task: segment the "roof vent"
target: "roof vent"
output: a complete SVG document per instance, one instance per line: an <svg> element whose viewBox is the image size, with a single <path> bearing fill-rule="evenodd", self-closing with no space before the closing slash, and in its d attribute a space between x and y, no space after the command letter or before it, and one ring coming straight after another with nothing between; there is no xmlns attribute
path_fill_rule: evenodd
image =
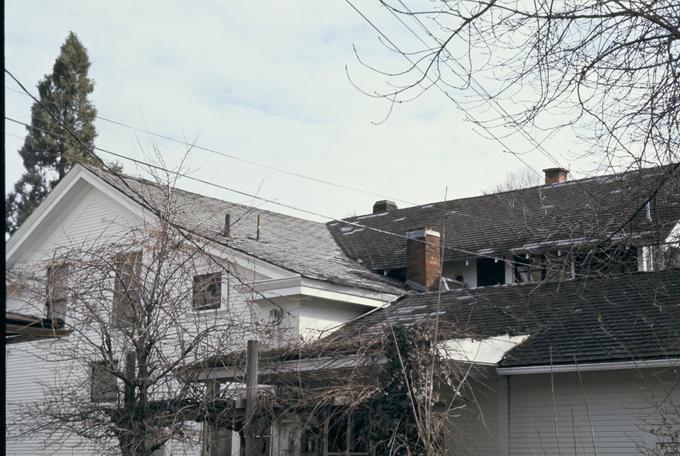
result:
<svg viewBox="0 0 680 456"><path fill-rule="evenodd" d="M390 200L381 200L374 203L373 208L373 214L392 211L397 210L398 208L395 202Z"/></svg>
<svg viewBox="0 0 680 456"><path fill-rule="evenodd" d="M224 227L222 235L225 237L229 237L230 235L230 228L231 224L230 217L230 213L225 213L225 218Z"/></svg>
<svg viewBox="0 0 680 456"><path fill-rule="evenodd" d="M548 168L543 170L545 177L545 185L549 185L566 182L568 175L569 171L565 169L560 167L554 168Z"/></svg>

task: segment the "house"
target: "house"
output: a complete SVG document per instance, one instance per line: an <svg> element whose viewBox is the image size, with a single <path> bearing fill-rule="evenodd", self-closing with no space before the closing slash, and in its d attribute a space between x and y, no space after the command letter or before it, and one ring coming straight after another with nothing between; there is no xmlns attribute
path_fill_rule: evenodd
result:
<svg viewBox="0 0 680 456"><path fill-rule="evenodd" d="M663 181L677 166L568 182L564 170L546 170L546 186L400 209L388 201L377 202L372 213L328 224L336 240L352 258L376 272L400 281L411 291L384 308L371 311L310 346L264 352L260 365L260 383L274 386L280 396L264 397L277 407L266 407L273 430L267 437L277 454L368 454L376 451L367 435L375 415L361 409L368 392L385 387L375 379L390 361L386 353L398 327L412 328L416 333L427 334L435 323L435 345L461 383L435 407L449 406L442 438L447 454L676 454L680 429L680 313L679 236L680 202L676 184ZM242 356L217 354L198 367L206 380L226 383L241 381L245 367ZM408 404L400 417L411 415Z"/></svg>
<svg viewBox="0 0 680 456"><path fill-rule="evenodd" d="M575 395L585 383L574 383L573 368L579 378L595 381L594 398L604 389L619 390L624 422L629 423L625 403L633 394L635 369L612 373L619 366L648 366L654 378L666 381L678 362L672 339L678 321L653 312L670 309L677 303L676 274L661 271L677 266L680 196L672 176L677 165L567 182L564 169L547 169L545 186L399 209L389 201L376 202L373 213L323 224L198 195L155 182L76 166L7 243L7 266L42 284L37 293L19 289L7 296L8 311L63 318L67 327L78 330L74 296L62 293L68 262L53 259L76 248L106 246L102 257L112 273L101 277L102 300L108 302L112 321L100 325L119 335L143 289L138 270L149 257L147 235L167 223L182 234L177 244L184 250L200 245L200 255L192 256L182 285L186 298L181 316L197 328L239 316L241 324L275 329L266 333L247 330L218 341L204 363L196 362L194 372L209 382L218 396L243 380L243 364L228 353L244 346L247 338L258 338L264 345L261 382L274 408L293 379L306 388L308 376L315 385L346 388L327 397L341 408L355 391L338 381L357 371L359 380L376 379L384 358L352 330L381 327L381 318L389 314L413 327L442 311L450 345L442 348L456 365L475 366L475 407L464 407L460 436L469 436L472 454L511 454L509 431L518 423L553 419L560 402L546 402L546 391L555 392L555 375L539 340L544 331L563 320L545 319L542 308L571 309L585 319L569 322L575 327L593 324L591 300L621 324L633 321L642 329L652 321L668 330L662 344L645 331L630 333L649 354L623 353L615 360L586 351L583 358L559 360L573 371L561 373L566 394ZM6 348L8 424L25 403L43 397L42 383L60 384L64 364L49 362L48 350L77 341L77 334L62 339L19 344ZM318 421L309 434L294 412L285 422L274 418L268 431L259 434L273 454L311 454L328 452L331 429L350 447L352 430ZM120 380L124 375L125 348L106 365L87 365L75 382L88 392L83 400L114 404L125 399ZM607 305L615 291L628 308L657 288L644 289L645 280L668 284L668 296L659 292L643 314L632 318ZM204 452L238 450L236 434L213 426L204 428ZM7 454L40 454L39 437L10 437ZM97 453L76 438L66 439L62 452L76 454ZM475 323L460 327L461 315L452 310L469 298ZM240 401L230 401L230 430L243 423ZM599 337L560 332L562 339L599 346ZM510 364L512 359L532 359L522 351L536 343L539 348L529 364ZM523 407L534 395L517 396L521 386L537 390L535 407ZM589 374L579 372L580 364L604 367ZM309 347L303 342L332 333ZM564 420L561 415L553 428L560 430ZM530 365L537 371L528 376L523 374ZM579 439L583 433L560 433ZM580 353L564 349L560 356ZM230 389L231 399L242 390ZM597 383L609 374L610 383Z"/></svg>
<svg viewBox="0 0 680 456"><path fill-rule="evenodd" d="M564 454L639 454L644 448L652 454L676 454L678 447L680 389L680 269L626 274L611 278L582 279L541 285L495 286L406 295L385 308L373 310L299 353L285 352L266 354L261 369L261 380L287 393L299 386L301 394L318 395L279 409L283 418L275 422L284 438L275 443L278 448L294 448L314 440L316 451L347 451L345 442L335 443L338 421L347 421L336 399L347 398L351 391L372 386L372 379L388 361L385 349L398 327L410 327L422 332L437 319L442 357L454 363L447 372L462 379L459 400L447 403L451 419L444 432L447 454L481 455ZM241 378L232 358L212 358L211 378L229 382ZM353 435L351 426L344 433L356 446L350 454L366 454L370 443L364 439L370 426L366 423ZM369 422L358 410L352 418ZM293 407L301 417L296 421L290 417ZM327 425L313 426L311 416Z"/></svg>
<svg viewBox="0 0 680 456"><path fill-rule="evenodd" d="M116 175L80 165L74 167L6 244L6 263L18 286L9 287L5 307L11 313L45 316L40 325L56 317L75 333L68 337L6 346L7 378L6 393L8 425L17 422L19 413L46 395L46 385L58 389L72 371L71 385L82 385L82 402L113 403L124 400L120 379L124 374L123 353L111 353L108 368L103 361L68 360L53 353L69 349L75 340L93 337L82 329L94 320L102 320L101 330L114 339L125 339L123 333L132 301L138 301L144 279L139 277L142 266L154 259L155 252L148 250L149 234L171 219L176 233L183 233L176 249L184 251L200 243L200 255L192 255L189 261L178 261L186 281L183 291L186 303L178 327L189 328L212 323L230 330L230 340L217 341L222 344L245 342L245 334L257 325L270 330L269 322L276 321L276 331L256 336L272 347L292 339L310 337L399 297L403 290L396 281L371 272L345 255L324 224L288 216L186 192L158 182ZM9 435L6 454L99 454L77 438L64 438L60 447L41 448L41 435L20 438ZM78 314L85 300L103 308L100 313ZM80 286L89 284L89 294L100 293L95 301L81 294ZM82 271L79 277L72 277L76 262ZM93 264L86 259L96 254L100 264ZM102 315L108 312L112 315L110 323Z"/></svg>

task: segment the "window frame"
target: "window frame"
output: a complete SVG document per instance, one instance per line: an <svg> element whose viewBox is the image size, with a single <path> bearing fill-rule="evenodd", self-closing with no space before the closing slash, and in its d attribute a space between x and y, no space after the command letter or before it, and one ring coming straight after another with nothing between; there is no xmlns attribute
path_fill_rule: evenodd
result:
<svg viewBox="0 0 680 456"><path fill-rule="evenodd" d="M221 271L210 272L193 276L192 291L192 310L197 311L215 310L221 308L222 298L222 290L223 280ZM213 285L216 289L216 297L212 296L209 303L205 304L205 294ZM197 305L200 296L203 305ZM202 291L196 288L203 286Z"/></svg>

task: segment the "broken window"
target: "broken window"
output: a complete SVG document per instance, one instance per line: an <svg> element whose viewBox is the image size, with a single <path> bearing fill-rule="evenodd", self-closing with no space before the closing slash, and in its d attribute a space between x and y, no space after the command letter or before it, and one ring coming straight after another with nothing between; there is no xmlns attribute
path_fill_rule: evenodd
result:
<svg viewBox="0 0 680 456"><path fill-rule="evenodd" d="M117 378L112 370L117 368L117 362L112 366L109 362L99 361L91 363L90 380L90 396L92 402L113 402L117 400Z"/></svg>
<svg viewBox="0 0 680 456"><path fill-rule="evenodd" d="M608 276L614 274L636 272L638 269L638 249L633 246L614 246L578 252L575 256L574 261L574 269L576 277Z"/></svg>
<svg viewBox="0 0 680 456"><path fill-rule="evenodd" d="M195 276L193 282L193 308L196 310L216 309L220 307L221 301L221 295L222 275L219 273L212 273Z"/></svg>
<svg viewBox="0 0 680 456"><path fill-rule="evenodd" d="M140 307L141 293L141 265L142 255L140 251L123 254L116 256L114 260L114 274L115 272L112 312L112 323L115 328L126 328L131 326Z"/></svg>
<svg viewBox="0 0 680 456"><path fill-rule="evenodd" d="M54 319L65 320L66 313L68 302L68 288L67 284L68 268L68 264L57 264L47 268L46 308L46 315L48 319Z"/></svg>
<svg viewBox="0 0 680 456"><path fill-rule="evenodd" d="M501 284L505 284L505 261L492 258L477 258L476 262L477 272L477 286L488 286Z"/></svg>
<svg viewBox="0 0 680 456"><path fill-rule="evenodd" d="M530 255L516 255L513 257L514 273L514 279L515 283L536 283L546 279L546 259L544 255Z"/></svg>

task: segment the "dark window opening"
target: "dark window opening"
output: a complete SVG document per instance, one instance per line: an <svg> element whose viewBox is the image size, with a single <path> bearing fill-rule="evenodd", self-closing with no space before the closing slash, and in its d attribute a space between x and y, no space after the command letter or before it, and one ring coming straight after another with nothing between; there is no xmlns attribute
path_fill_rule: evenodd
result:
<svg viewBox="0 0 680 456"><path fill-rule="evenodd" d="M588 252L579 252L574 259L574 270L576 278L580 277L607 276L615 274L636 272L638 269L638 249L633 246L616 246L607 248L595 250Z"/></svg>
<svg viewBox="0 0 680 456"><path fill-rule="evenodd" d="M141 265L142 255L140 251L122 254L115 257L114 262L114 271L115 275L114 284L114 291L112 311L112 319L113 327L118 328L126 328L131 326L136 314L140 308L141 298Z"/></svg>
<svg viewBox="0 0 680 456"><path fill-rule="evenodd" d="M402 268L398 269L395 269L383 271L384 275L390 278L398 280L402 282L406 282L407 278L407 272L406 268Z"/></svg>
<svg viewBox="0 0 680 456"><path fill-rule="evenodd" d="M196 310L201 310L216 309L220 307L221 303L221 295L222 275L219 273L212 273L195 276L193 282L193 308Z"/></svg>
<svg viewBox="0 0 680 456"><path fill-rule="evenodd" d="M90 380L90 394L92 402L115 402L117 399L118 390L117 385L117 378L112 369L111 365L107 362L100 361L91 363ZM113 369L117 368L117 363L115 363Z"/></svg>
<svg viewBox="0 0 680 456"><path fill-rule="evenodd" d="M497 260L492 258L477 258L476 262L477 272L477 286L491 286L505 283L505 262L501 260Z"/></svg>
<svg viewBox="0 0 680 456"><path fill-rule="evenodd" d="M325 418L325 422L321 425L308 424L303 432L301 442L301 455L306 456L329 455L327 456L345 455L360 456L369 454L369 445L366 431L368 426L367 420L360 415L353 414L338 410L337 412Z"/></svg>
<svg viewBox="0 0 680 456"><path fill-rule="evenodd" d="M46 309L46 315L48 319L61 320L62 322L65 320L68 302L68 288L67 283L68 269L68 265L64 264L50 266L47 269Z"/></svg>

